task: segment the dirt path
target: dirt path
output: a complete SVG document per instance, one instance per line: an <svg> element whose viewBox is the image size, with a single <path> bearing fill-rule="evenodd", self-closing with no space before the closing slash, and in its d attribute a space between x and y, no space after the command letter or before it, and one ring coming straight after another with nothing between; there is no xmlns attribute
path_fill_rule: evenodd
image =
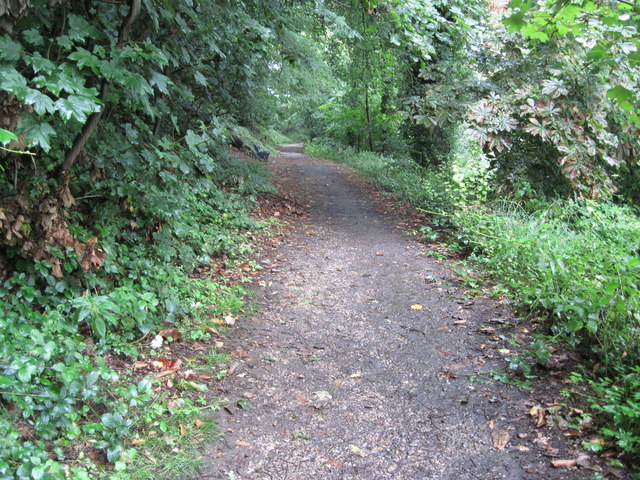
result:
<svg viewBox="0 0 640 480"><path fill-rule="evenodd" d="M500 326L513 321L506 307L488 299L469 299L446 268L425 255L427 248L401 232L392 216L383 212L384 206L350 170L331 162L304 157L300 145L285 146L281 155L271 161L276 176L288 190L283 193L310 207L308 216L298 221L288 240L267 256L266 263L280 265L262 274L258 296L262 309L254 319L243 320L228 343L234 355L233 374L223 383L230 407L221 412L222 441L207 454L208 469L199 478L230 479L514 479L550 479L587 478L588 474L550 468L550 459L572 454L549 428L538 428L528 415L533 400L513 387L485 382L468 382L468 376L505 366L487 334L478 331L482 325L500 331Z"/></svg>

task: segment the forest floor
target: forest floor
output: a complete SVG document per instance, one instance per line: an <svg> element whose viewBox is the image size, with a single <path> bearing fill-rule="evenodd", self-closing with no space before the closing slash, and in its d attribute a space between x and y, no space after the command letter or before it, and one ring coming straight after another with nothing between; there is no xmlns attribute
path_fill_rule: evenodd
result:
<svg viewBox="0 0 640 480"><path fill-rule="evenodd" d="M508 339L529 333L533 326L515 318L507 302L466 290L448 265L428 254L434 248L405 233L415 215L375 190L347 167L302 155L302 145L288 145L269 163L282 196L291 198L299 215L290 216L284 240L263 252L264 271L257 278L256 292L260 313L236 324L235 332L224 341L233 358L221 389L229 403L219 414L221 440L205 452L206 467L198 479L321 479L590 479L599 470L608 478L623 478L623 472L608 470L580 451L581 428L569 428L571 408L560 394L567 371L550 369L534 380L531 392L491 380L492 372L505 370L504 357L515 353ZM557 355L560 363L571 355Z"/></svg>

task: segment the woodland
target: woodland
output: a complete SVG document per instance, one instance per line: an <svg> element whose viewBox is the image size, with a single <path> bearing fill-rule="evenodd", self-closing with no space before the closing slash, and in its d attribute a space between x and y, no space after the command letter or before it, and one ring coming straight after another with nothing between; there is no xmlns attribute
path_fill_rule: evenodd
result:
<svg viewBox="0 0 640 480"><path fill-rule="evenodd" d="M561 347L581 352L586 360L572 376L574 383L589 386L585 410L600 425L599 436L588 448L621 452L617 462L635 463L640 453L640 184L639 153L640 5L626 0L244 0L240 1L188 0L0 0L0 478L150 478L167 456L190 455L180 439L190 427L203 434L213 427L205 412L211 405L203 376L183 374L171 395L158 386L163 374L181 367L156 352L163 343L207 344L205 371L216 372L216 332L225 331L244 310L245 285L259 265L250 260L257 235L272 235L278 221L254 215L259 199L276 195L261 157L289 140L305 141L309 154L341 161L359 170L368 180L432 217L417 233L428 241L439 241L466 260L458 266L468 286L513 298L521 314L538 318L546 328L505 364L505 376L525 383ZM143 375L145 362L156 367L155 375ZM220 370L207 380L221 380L226 372ZM151 429L157 438L140 437ZM173 468L187 468L174 458Z"/></svg>

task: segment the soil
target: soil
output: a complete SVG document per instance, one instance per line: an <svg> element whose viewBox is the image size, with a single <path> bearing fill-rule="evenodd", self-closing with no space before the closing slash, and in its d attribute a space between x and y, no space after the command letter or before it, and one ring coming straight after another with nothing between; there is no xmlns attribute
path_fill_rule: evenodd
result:
<svg viewBox="0 0 640 480"><path fill-rule="evenodd" d="M222 387L228 405L220 412L221 441L205 453L206 468L198 478L279 480L312 479L566 479L589 478L601 468L593 458L581 457L577 468L554 468L550 461L579 458L580 438L552 411L566 399L560 397L561 381L551 371L528 392L490 379L490 371L504 371L510 346L505 340L525 329L505 302L466 291L446 264L427 254L432 248L405 233L404 212L347 168L329 161L305 156L301 144L285 146L269 163L281 192L303 215L293 216L288 235L279 245L265 251L262 263L267 267L255 282L259 314L237 322L234 334L224 342L234 359Z"/></svg>

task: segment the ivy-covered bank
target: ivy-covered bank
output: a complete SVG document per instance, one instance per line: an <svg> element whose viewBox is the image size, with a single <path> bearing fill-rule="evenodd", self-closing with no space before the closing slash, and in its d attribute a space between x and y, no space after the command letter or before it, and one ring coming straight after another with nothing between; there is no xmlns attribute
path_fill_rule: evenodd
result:
<svg viewBox="0 0 640 480"><path fill-rule="evenodd" d="M257 129L268 113L249 104L265 87L266 51L276 37L271 32L279 22L277 9L266 11L262 2L128 2L57 2L41 1L0 3L0 293L0 478L51 478L148 477L177 470L190 471L197 462L195 438L212 426L207 410L218 404L206 391L208 382L217 381L215 335L236 317L243 304L242 276L224 274L236 264L244 264L252 248L250 235L264 227L250 216L258 194L271 189L266 171L259 162L228 152L232 135L249 143L270 142L266 130L251 136L240 124ZM245 276L253 267L246 265L238 271Z"/></svg>

